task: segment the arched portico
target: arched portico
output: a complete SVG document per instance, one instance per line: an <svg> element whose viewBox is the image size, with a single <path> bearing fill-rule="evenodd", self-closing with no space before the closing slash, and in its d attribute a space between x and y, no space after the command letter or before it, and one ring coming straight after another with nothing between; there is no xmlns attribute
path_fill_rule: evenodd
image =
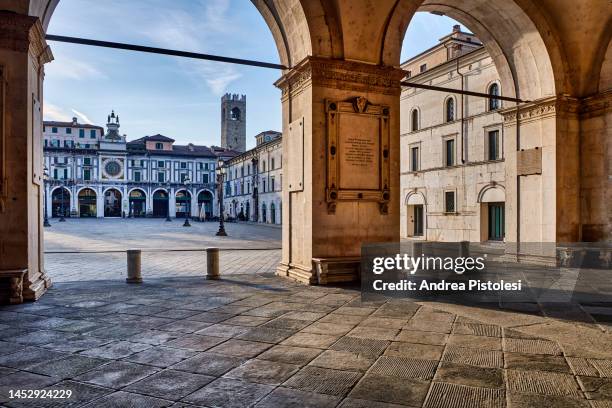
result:
<svg viewBox="0 0 612 408"><path fill-rule="evenodd" d="M533 102L503 108L505 140L507 240L560 242L610 239L609 214L610 176L610 59L608 50L612 24L609 2L592 0L579 8L573 0L423 0L374 1L368 0L253 0L273 34L282 64L289 67L276 84L282 90L283 133L300 144L283 143L283 159L293 166L283 166L283 257L279 273L307 282L313 282L312 259L332 260L359 256L362 242L399 240L399 82L405 75L398 70L402 39L411 17L417 9L444 13L468 25L485 43L497 66L504 95L515 95ZM33 300L42 294L48 284L42 259L41 217L30 216L42 212L41 112L44 64L54 58L43 36L57 0L7 0L0 17L0 64L3 68L1 81L9 81L2 109L3 117L10 117L2 134L4 150L0 152L0 236L3 240L0 270L27 269L24 298ZM370 171L388 175L374 196L350 192L371 186L367 177L355 177L349 184L337 185L343 174L357 174L343 158L344 153L354 132L343 126L342 114L350 111L363 121L359 138L366 139L371 133L369 115L378 115L389 135ZM329 179L330 159L339 164L340 179ZM327 143L333 132L337 145ZM535 160L536 166L525 166Z"/></svg>

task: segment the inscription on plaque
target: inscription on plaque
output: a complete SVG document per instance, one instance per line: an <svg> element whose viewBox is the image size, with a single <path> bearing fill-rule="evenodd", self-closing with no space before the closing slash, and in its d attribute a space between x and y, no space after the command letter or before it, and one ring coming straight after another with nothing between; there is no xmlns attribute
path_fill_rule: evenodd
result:
<svg viewBox="0 0 612 408"><path fill-rule="evenodd" d="M339 145L340 183L340 189L369 189L374 190L380 188L379 178L380 140L378 122L376 118L347 114L340 119Z"/></svg>

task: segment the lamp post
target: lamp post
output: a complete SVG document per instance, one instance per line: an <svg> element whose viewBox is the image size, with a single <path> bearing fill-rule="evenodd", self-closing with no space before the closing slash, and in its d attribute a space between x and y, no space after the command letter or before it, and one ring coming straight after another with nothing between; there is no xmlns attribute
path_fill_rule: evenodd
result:
<svg viewBox="0 0 612 408"><path fill-rule="evenodd" d="M49 172L47 167L45 166L43 170L43 177L44 199L44 221L43 226L46 227L51 227L51 224L49 223L47 207L47 192L46 185L48 181L49 177Z"/></svg>
<svg viewBox="0 0 612 408"><path fill-rule="evenodd" d="M183 225L183 227L190 227L191 225L189 221L189 213L191 209L191 196L189 193L188 189L190 184L190 180L189 176L186 176L184 180L185 190L185 221Z"/></svg>
<svg viewBox="0 0 612 408"><path fill-rule="evenodd" d="M64 222L66 221L64 217L65 210L64 201L65 187L65 183L62 183L60 188L62 189L61 198L61 206L60 210L61 212L59 222Z"/></svg>
<svg viewBox="0 0 612 408"><path fill-rule="evenodd" d="M172 221L170 217L170 183L165 184L167 191L167 216L165 221L167 222L171 222Z"/></svg>
<svg viewBox="0 0 612 408"><path fill-rule="evenodd" d="M219 219L219 229L215 236L227 236L224 226L224 218L223 195L223 187L224 175L225 169L223 160L219 159L217 165L216 172L218 188L219 204L219 210L220 214Z"/></svg>

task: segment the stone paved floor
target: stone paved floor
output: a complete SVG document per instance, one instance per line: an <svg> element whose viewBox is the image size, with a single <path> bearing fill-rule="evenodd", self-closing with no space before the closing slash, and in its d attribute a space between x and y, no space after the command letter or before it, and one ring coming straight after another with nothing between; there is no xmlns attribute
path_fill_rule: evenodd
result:
<svg viewBox="0 0 612 408"><path fill-rule="evenodd" d="M229 237L215 237L219 223L207 222L203 223L193 222L190 228L182 227L183 220L167 222L163 219L68 219L64 224L51 219L52 227L45 229L46 270L54 282L89 280L124 279L126 272L126 253L105 251L124 251L129 248L142 249L142 272L145 279L149 278L173 276L202 276L206 274L206 256L202 249L212 246L221 248L220 263L224 273L260 273L273 272L280 261L280 227L231 223L225 225ZM166 252L178 250L182 252ZM258 248L266 250L252 250Z"/></svg>
<svg viewBox="0 0 612 408"><path fill-rule="evenodd" d="M113 407L367 407L610 407L612 403L612 336L585 319L558 320L539 307L525 307L523 312L433 303L422 304L399 300L364 303L354 289L300 286L274 276L232 275L218 282L195 277L150 279L141 285L128 285L120 281L73 282L57 283L39 302L0 308L0 405L10 407L33 406L56 406L57 402L9 400L9 389L71 389L74 396L62 406ZM597 314L612 316L610 304L597 306Z"/></svg>

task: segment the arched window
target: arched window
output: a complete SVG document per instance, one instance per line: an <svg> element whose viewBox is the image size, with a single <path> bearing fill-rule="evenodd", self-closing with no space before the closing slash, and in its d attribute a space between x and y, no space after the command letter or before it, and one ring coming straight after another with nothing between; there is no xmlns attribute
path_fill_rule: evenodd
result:
<svg viewBox="0 0 612 408"><path fill-rule="evenodd" d="M240 120L241 114L240 109L236 107L231 110L231 120L235 120L236 121Z"/></svg>
<svg viewBox="0 0 612 408"><path fill-rule="evenodd" d="M455 113L454 100L452 97L447 99L446 104L445 116L446 122L451 122L455 120Z"/></svg>
<svg viewBox="0 0 612 408"><path fill-rule="evenodd" d="M413 109L411 116L411 129L412 131L416 131L419 130L419 113L417 109Z"/></svg>
<svg viewBox="0 0 612 408"><path fill-rule="evenodd" d="M490 111L494 110L499 109L500 105L500 100L494 97L496 97L500 95L499 89L499 85L496 83L492 83L494 84L491 84L488 90L488 94L491 96L488 100L488 108Z"/></svg>

